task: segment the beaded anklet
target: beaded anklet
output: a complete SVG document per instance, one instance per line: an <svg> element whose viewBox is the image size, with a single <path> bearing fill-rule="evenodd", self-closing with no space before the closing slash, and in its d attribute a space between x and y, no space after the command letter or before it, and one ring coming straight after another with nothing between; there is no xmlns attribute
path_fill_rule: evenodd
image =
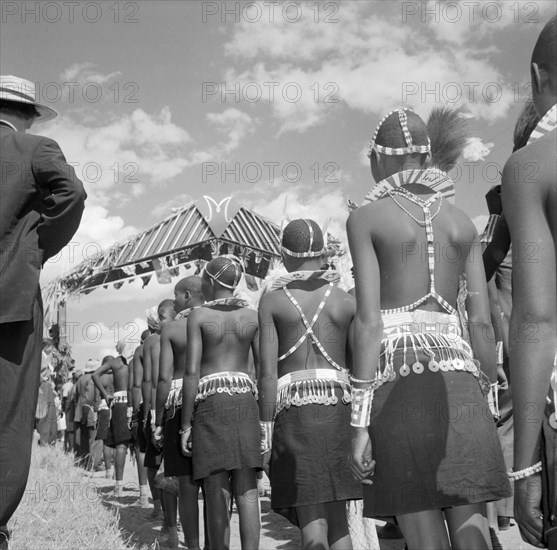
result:
<svg viewBox="0 0 557 550"><path fill-rule="evenodd" d="M515 471L510 470L508 473L509 478L516 481L517 480L526 478L531 476L542 471L542 463L540 461L535 464L529 467L525 468L521 470Z"/></svg>

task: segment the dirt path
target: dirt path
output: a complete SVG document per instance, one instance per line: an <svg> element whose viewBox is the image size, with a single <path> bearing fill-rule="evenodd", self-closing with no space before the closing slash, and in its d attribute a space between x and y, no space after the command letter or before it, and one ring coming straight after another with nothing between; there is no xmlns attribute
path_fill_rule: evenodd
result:
<svg viewBox="0 0 557 550"><path fill-rule="evenodd" d="M114 480L106 480L104 471L95 472L92 476L92 481L99 486L100 492L106 496L103 502L108 507L114 507L118 509L120 516L120 527L129 545L145 550L156 548L164 538L161 534L161 524L159 519L153 517L153 508L143 509L135 505L139 495L136 466L128 458L124 472L124 480L123 497L118 501L110 496L114 486ZM289 522L271 511L269 498L264 496L261 500L261 522L262 526L260 550L295 550L300 548L299 533ZM240 549L239 526L237 512L235 508L231 520L231 531L230 546L231 550ZM203 527L200 519L201 546L203 544ZM180 530L181 549L183 547L183 536ZM202 505L200 501L200 511Z"/></svg>
<svg viewBox="0 0 557 550"><path fill-rule="evenodd" d="M133 504L139 499L139 488L137 482L137 472L135 464L130 463L129 456L126 464L124 478L124 495L119 502L109 496L114 486L114 481L105 479L104 471L96 472L92 475L91 480L98 485L101 493L105 494L104 505L108 507L116 507L120 515L120 527L128 545L143 550L151 550L159 548L162 538L160 520L152 517L152 509L143 509ZM299 530L295 528L285 519L271 511L269 498L264 496L261 500L261 535L260 550L296 550L300 548ZM513 523L513 528L498 534L504 550L529 550L535 548L522 541L517 527ZM231 520L231 527L230 550L240 550L239 528L237 512L235 508ZM381 550L402 550L404 546L404 540L380 540ZM200 542L203 546L203 527L201 523L200 528ZM180 548L184 548L182 534L179 530L181 544ZM378 527L383 523L377 522Z"/></svg>

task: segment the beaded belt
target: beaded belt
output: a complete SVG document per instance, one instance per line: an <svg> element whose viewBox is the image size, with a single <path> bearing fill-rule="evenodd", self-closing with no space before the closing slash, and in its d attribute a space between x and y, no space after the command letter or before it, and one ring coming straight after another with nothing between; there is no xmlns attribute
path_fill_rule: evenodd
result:
<svg viewBox="0 0 557 550"><path fill-rule="evenodd" d="M351 403L350 384L347 373L331 369L310 369L297 371L284 375L278 380L277 391L276 411L275 416L282 410L293 405L298 407L309 404L335 405L338 401L335 391L335 385L343 390L342 402L346 404Z"/></svg>
<svg viewBox="0 0 557 550"><path fill-rule="evenodd" d="M99 406L98 411L105 410L109 410L108 404L107 403L105 399L101 399L100 405Z"/></svg>
<svg viewBox="0 0 557 550"><path fill-rule="evenodd" d="M112 405L118 403L127 403L127 391L123 390L124 391L119 391L114 393L114 397L112 403Z"/></svg>
<svg viewBox="0 0 557 550"><path fill-rule="evenodd" d="M194 402L197 403L216 393L226 393L230 395L251 392L257 400L258 395L257 386L246 373L238 372L234 372L224 371L202 377L199 381L197 394Z"/></svg>
<svg viewBox="0 0 557 550"><path fill-rule="evenodd" d="M481 372L478 361L474 359L471 347L461 336L460 320L457 316L444 313L419 310L414 311L387 315L383 317L384 328L381 356L384 362L384 369L379 368L374 384L376 388L387 382L391 382L396 379L397 371L400 376L405 377L411 373L420 374L424 372L426 367L432 372L467 371L484 383L485 375ZM397 370L394 365L394 354L401 349L403 353L403 364ZM418 360L418 352L424 353L430 358L426 365Z"/></svg>
<svg viewBox="0 0 557 550"><path fill-rule="evenodd" d="M172 380L170 390L164 407L168 410L173 409L173 416L176 409L182 407L182 394L183 378L181 378Z"/></svg>

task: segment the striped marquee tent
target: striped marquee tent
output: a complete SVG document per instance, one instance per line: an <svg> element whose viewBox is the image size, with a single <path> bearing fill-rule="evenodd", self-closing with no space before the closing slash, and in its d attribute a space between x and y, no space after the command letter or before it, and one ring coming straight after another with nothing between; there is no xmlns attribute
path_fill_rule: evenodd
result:
<svg viewBox="0 0 557 550"><path fill-rule="evenodd" d="M246 274L264 279L274 259L280 259L280 229L278 225L242 206L231 196L216 199L207 195L201 198L175 210L171 215L153 226L122 243L118 243L88 259L69 272L52 281L43 290L44 301L52 317L60 303L64 303L69 296L88 293L99 287L108 288L109 284L119 289L126 281L140 277L145 287L155 273L159 283L170 283L173 276L179 276L179 266L184 265L187 269L195 265L198 273L204 263L221 254L228 253L235 254L244 260Z"/></svg>

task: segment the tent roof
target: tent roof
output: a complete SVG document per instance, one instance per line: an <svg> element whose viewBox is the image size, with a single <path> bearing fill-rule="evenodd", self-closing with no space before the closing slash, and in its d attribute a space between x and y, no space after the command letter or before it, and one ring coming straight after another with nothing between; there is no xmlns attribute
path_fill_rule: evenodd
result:
<svg viewBox="0 0 557 550"><path fill-rule="evenodd" d="M201 198L177 209L166 218L122 243L118 243L88 259L50 283L45 290L50 294L61 293L65 295L87 292L100 286L170 268L199 259L208 259L223 252L219 249L222 245L244 256L247 273L264 277L272 259L280 257L280 229L277 224L242 206L231 196L217 197L205 195Z"/></svg>
<svg viewBox="0 0 557 550"><path fill-rule="evenodd" d="M241 205L231 197L226 197L218 201L208 195L203 198L192 202L177 210L170 216L140 234L134 240L129 241L119 248L118 253L112 255L111 261L121 266L143 261L169 254L199 243L215 239L245 246L263 253L278 257L280 256L279 242L279 226Z"/></svg>

